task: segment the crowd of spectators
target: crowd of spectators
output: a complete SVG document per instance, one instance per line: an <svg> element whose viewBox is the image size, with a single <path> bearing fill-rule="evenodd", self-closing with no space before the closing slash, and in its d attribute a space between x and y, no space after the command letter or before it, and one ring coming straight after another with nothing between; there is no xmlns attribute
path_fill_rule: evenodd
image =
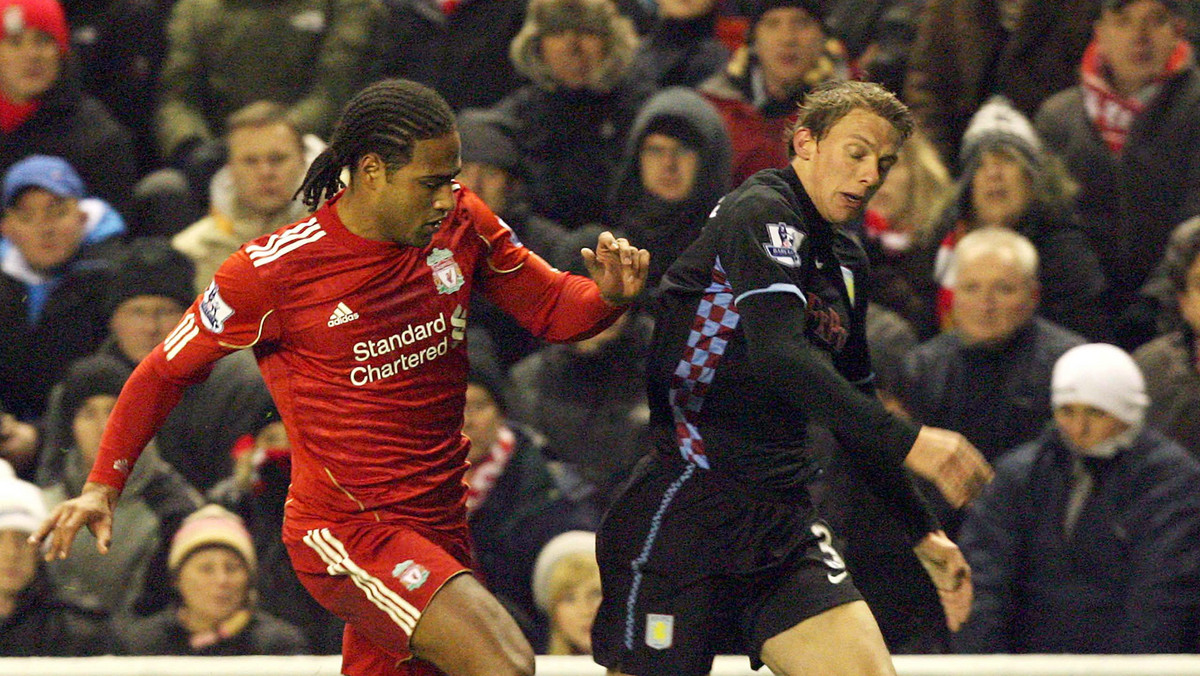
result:
<svg viewBox="0 0 1200 676"><path fill-rule="evenodd" d="M808 452L826 455L830 469L812 487L845 543L847 562L894 652L1200 652L1200 110L1195 3L1172 0L280 0L0 0L0 652L0 656L126 653L195 655L335 653L343 626L302 591L278 539L289 472L288 440L250 352L234 353L188 391L135 469L116 513L117 549L102 557L85 530L67 559L45 563L24 540L53 505L80 492L117 394L132 369L172 332L221 262L239 246L307 215L295 192L344 101L375 78L404 76L437 88L457 112L462 143L461 184L479 194L528 247L560 269L587 274L578 251L607 228L652 251L649 288L639 308L590 340L544 346L482 298L471 302L471 366L463 432L472 439L468 510L478 577L503 601L541 653L587 654L598 593L593 531L613 492L648 447L646 393L627 373L644 371L655 283L698 233L720 196L758 170L787 164L785 133L804 94L829 79L871 79L901 94L920 126L854 231L872 259L868 329L880 397L916 422L961 431L998 467L997 480L974 506L939 513L978 575L975 614L959 633L948 632L936 595L904 539L828 435L815 434Z"/></svg>

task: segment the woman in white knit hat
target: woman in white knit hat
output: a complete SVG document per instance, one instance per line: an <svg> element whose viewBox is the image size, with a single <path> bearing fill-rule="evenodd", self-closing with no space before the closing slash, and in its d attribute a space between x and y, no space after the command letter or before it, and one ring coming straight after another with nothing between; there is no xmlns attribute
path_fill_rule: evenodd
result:
<svg viewBox="0 0 1200 676"><path fill-rule="evenodd" d="M1148 401L1142 374L1128 353L1110 344L1085 344L1067 351L1056 363L1052 379L1053 422L1039 439L1010 452L996 464L996 478L975 504L961 532L960 544L974 572L975 598L970 619L955 638L959 651L986 653L1194 653L1197 639L1194 619L1200 608L1200 463L1178 445L1144 424Z"/></svg>

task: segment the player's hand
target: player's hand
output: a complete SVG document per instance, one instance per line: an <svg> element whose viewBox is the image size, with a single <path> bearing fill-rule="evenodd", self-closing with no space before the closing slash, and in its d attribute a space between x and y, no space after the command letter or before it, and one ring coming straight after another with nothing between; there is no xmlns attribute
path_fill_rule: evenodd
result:
<svg viewBox="0 0 1200 676"><path fill-rule="evenodd" d="M951 506L958 508L975 498L992 479L995 473L982 455L967 439L957 432L933 427L923 426L905 461L905 465L917 474L934 483Z"/></svg>
<svg viewBox="0 0 1200 676"><path fill-rule="evenodd" d="M957 545L940 530L929 534L914 547L914 552L936 587L947 621L948 628L952 631L957 632L969 617L973 600L973 586L970 568Z"/></svg>
<svg viewBox="0 0 1200 676"><path fill-rule="evenodd" d="M80 496L62 503L54 508L40 528L28 538L32 544L39 544L50 534L50 542L44 553L46 561L66 558L79 529L86 525L95 537L98 551L102 554L108 554L112 535L113 509L118 496L118 489L102 484L87 482Z"/></svg>
<svg viewBox="0 0 1200 676"><path fill-rule="evenodd" d="M604 300L614 305L624 305L634 300L643 290L648 272L650 257L648 250L635 248L624 238L615 238L610 232L606 231L599 235L596 250L582 248L581 254L591 277L596 283Z"/></svg>

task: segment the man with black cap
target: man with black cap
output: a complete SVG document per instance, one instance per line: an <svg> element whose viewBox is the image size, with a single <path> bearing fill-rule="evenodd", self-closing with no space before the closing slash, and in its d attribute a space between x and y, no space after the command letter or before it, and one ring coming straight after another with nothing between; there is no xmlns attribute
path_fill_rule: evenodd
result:
<svg viewBox="0 0 1200 676"><path fill-rule="evenodd" d="M828 36L824 26L821 2L814 0L760 0L752 6L747 45L732 56L725 69L703 82L698 89L722 116L733 145L733 183L734 187L760 169L785 167L788 161L785 131L795 117L797 104L809 89L823 82L848 78L849 73L844 49L839 41Z"/></svg>
<svg viewBox="0 0 1200 676"><path fill-rule="evenodd" d="M1200 138L1193 132L1200 127L1200 74L1191 45L1184 37L1183 3L1173 0L1105 0L1099 20L1094 24L1092 41L1083 54L1079 84L1048 99L1035 117L1035 126L1048 148L1063 157L1082 189L1077 199L1080 214L1095 236L1095 246L1111 289L1105 296L1107 314L1119 343L1130 350L1154 336L1152 309L1139 295L1139 290L1165 252L1171 229L1200 211Z"/></svg>

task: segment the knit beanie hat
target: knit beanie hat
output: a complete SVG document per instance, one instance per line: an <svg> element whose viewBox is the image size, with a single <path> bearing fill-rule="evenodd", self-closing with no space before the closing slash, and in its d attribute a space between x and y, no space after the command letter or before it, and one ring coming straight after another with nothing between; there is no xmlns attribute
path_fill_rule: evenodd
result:
<svg viewBox="0 0 1200 676"><path fill-rule="evenodd" d="M596 537L594 532L575 530L562 533L551 539L541 550L536 560L532 577L532 590L536 606L548 614L550 608L550 583L553 570L558 562L571 554L583 554L595 556L596 544Z"/></svg>
<svg viewBox="0 0 1200 676"><path fill-rule="evenodd" d="M232 550L241 556L252 573L255 571L257 563L252 539L239 516L216 504L209 504L194 512L185 519L173 538L168 556L168 568L172 573L176 573L189 556L202 548L214 546L223 546Z"/></svg>
<svg viewBox="0 0 1200 676"><path fill-rule="evenodd" d="M63 414L63 421L68 430L76 414L90 397L102 395L119 396L124 384L131 372L131 368L126 364L115 357L105 354L97 354L72 363L61 381L61 410Z"/></svg>
<svg viewBox="0 0 1200 676"><path fill-rule="evenodd" d="M1011 149L1016 150L1036 167L1043 163L1043 146L1031 122L1004 97L997 95L992 97L977 110L963 135L960 152L961 167L974 167L985 150Z"/></svg>
<svg viewBox="0 0 1200 676"><path fill-rule="evenodd" d="M485 110L475 109L461 112L458 116L456 124L461 140L461 158L463 162L474 162L498 167L519 178L526 179L527 175L518 149L512 139L504 131L494 115Z"/></svg>
<svg viewBox="0 0 1200 676"><path fill-rule="evenodd" d="M64 10L58 0L0 0L0 39L19 34L30 28L41 30L51 36L57 44L62 55L69 51L69 32Z"/></svg>
<svg viewBox="0 0 1200 676"><path fill-rule="evenodd" d="M17 478L12 466L5 460L0 459L0 530L12 530L23 533L32 533L40 527L48 515L41 490L35 485Z"/></svg>
<svg viewBox="0 0 1200 676"><path fill-rule="evenodd" d="M160 296L172 299L185 308L191 305L196 296L194 285L194 265L191 259L172 247L165 238L147 238L138 239L131 242L118 263L109 295L110 316L123 302L138 296Z"/></svg>
<svg viewBox="0 0 1200 676"><path fill-rule="evenodd" d="M1132 426L1141 426L1149 402L1143 376L1138 366L1126 352L1113 345L1096 343L1074 347L1059 358L1053 369L1051 385L1051 401L1055 408L1069 404L1082 404L1097 408Z"/></svg>

